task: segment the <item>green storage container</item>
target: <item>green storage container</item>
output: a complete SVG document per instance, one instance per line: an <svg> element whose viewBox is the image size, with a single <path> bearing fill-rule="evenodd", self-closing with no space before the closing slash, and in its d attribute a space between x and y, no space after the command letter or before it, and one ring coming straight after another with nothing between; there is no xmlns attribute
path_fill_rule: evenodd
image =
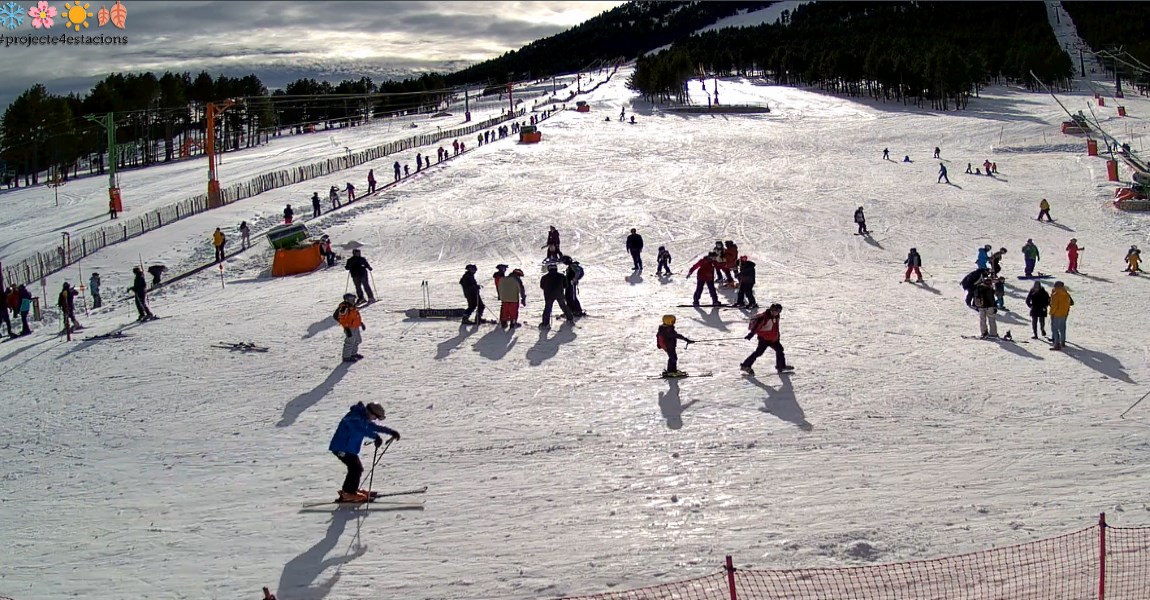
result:
<svg viewBox="0 0 1150 600"><path fill-rule="evenodd" d="M272 246L277 249L292 249L304 244L309 237L309 233L305 224L301 223L280 225L273 228L267 233L267 237Z"/></svg>

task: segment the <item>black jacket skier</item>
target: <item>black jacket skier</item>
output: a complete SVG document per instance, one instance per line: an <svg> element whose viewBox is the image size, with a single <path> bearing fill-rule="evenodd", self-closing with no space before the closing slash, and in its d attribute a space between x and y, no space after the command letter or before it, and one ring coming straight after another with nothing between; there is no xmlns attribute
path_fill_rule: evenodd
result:
<svg viewBox="0 0 1150 600"><path fill-rule="evenodd" d="M539 326L542 330L550 328L550 321L553 304L557 302L565 318L570 324L574 317L567 301L566 296L568 285L567 277L558 272L557 265L553 263L548 265L546 274L541 277L540 284L544 297L544 308L541 322Z"/></svg>
<svg viewBox="0 0 1150 600"><path fill-rule="evenodd" d="M1030 310L1030 315L1032 319L1032 325L1033 337L1037 339L1039 332L1041 328L1042 336L1046 335L1045 325L1050 301L1049 293L1042 287L1041 282L1035 282L1035 287L1027 294L1026 303Z"/></svg>
<svg viewBox="0 0 1150 600"><path fill-rule="evenodd" d="M750 308L758 308L757 301L754 295L754 287L756 282L755 263L746 259L746 257L742 257L740 261L740 270L738 276L739 288L738 288L735 306L746 306Z"/></svg>
<svg viewBox="0 0 1150 600"><path fill-rule="evenodd" d="M355 249L352 256L345 262L345 270L349 271L353 283L355 284L357 300L361 303L365 301L365 291L366 293L366 301L375 301L374 294L369 283L369 272L373 270L366 259L362 257L360 249Z"/></svg>
<svg viewBox="0 0 1150 600"><path fill-rule="evenodd" d="M641 252L644 244L643 239L636 229L632 228L630 234L626 239L626 248L629 252L633 260L634 270L642 270Z"/></svg>
<svg viewBox="0 0 1150 600"><path fill-rule="evenodd" d="M963 289L967 291L967 295L965 301L968 306L975 307L973 302L975 295L975 290L978 282L989 275L989 269L976 269L963 278L961 285Z"/></svg>
<svg viewBox="0 0 1150 600"><path fill-rule="evenodd" d="M485 308L480 296L480 287L475 278L475 274L477 271L477 265L469 264L459 282L468 304L466 311L463 316L462 324L477 324L481 322L482 318L482 314ZM475 321L473 322L468 319L473 311L475 311Z"/></svg>
<svg viewBox="0 0 1150 600"><path fill-rule="evenodd" d="M146 303L146 295L148 287L143 270L138 267L133 268L134 277L133 286L128 290L134 294L134 299L138 314L138 321L144 321L154 317Z"/></svg>
<svg viewBox="0 0 1150 600"><path fill-rule="evenodd" d="M573 314L576 316L583 316L585 315L578 297L578 291L579 283L583 277L584 271L580 264L569 256L565 256L560 260L566 265L565 275L567 284L565 300Z"/></svg>

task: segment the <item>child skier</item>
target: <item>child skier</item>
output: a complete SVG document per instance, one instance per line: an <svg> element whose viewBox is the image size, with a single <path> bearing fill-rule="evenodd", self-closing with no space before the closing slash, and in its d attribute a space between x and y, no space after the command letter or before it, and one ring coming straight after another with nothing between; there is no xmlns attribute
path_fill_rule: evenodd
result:
<svg viewBox="0 0 1150 600"><path fill-rule="evenodd" d="M345 335L342 356L343 362L354 363L364 357L357 352L362 339L360 331L367 330L356 305L356 294L346 293L333 315L333 319L337 320L343 328Z"/></svg>
<svg viewBox="0 0 1150 600"><path fill-rule="evenodd" d="M859 206L854 214L854 221L858 226L857 234L862 235L869 235L869 231L866 226L865 217L863 210L863 207Z"/></svg>
<svg viewBox="0 0 1150 600"><path fill-rule="evenodd" d="M1136 275L1141 271L1139 266L1140 264L1140 251L1137 246L1132 246L1128 252L1125 259L1128 265L1126 269L1131 276Z"/></svg>
<svg viewBox="0 0 1150 600"><path fill-rule="evenodd" d="M1000 276L995 278L993 286L994 287L995 303L996 308L1006 310L1004 305L1005 283L1005 278Z"/></svg>
<svg viewBox="0 0 1150 600"><path fill-rule="evenodd" d="M521 326L518 319L520 305L526 306L526 299L525 288L521 279L524 273L521 269L515 269L508 275L500 279L497 285L498 296L501 302L501 308L499 322L501 328L513 328Z"/></svg>
<svg viewBox="0 0 1150 600"><path fill-rule="evenodd" d="M1076 238L1072 238L1066 248L1068 259L1068 266L1066 272L1078 274L1078 256L1080 252L1084 250L1084 247L1078 247Z"/></svg>
<svg viewBox="0 0 1150 600"><path fill-rule="evenodd" d="M736 300L734 306L745 306L749 308L758 308L757 301L754 295L754 288L756 281L755 263L748 260L748 257L742 256L739 260L740 267L738 277L738 290Z"/></svg>
<svg viewBox="0 0 1150 600"><path fill-rule="evenodd" d="M909 282L912 272L915 274L919 283L923 282L921 271L922 260L921 257L915 248L911 248L904 263L907 267L904 278L904 282Z"/></svg>
<svg viewBox="0 0 1150 600"><path fill-rule="evenodd" d="M678 340L682 340L688 344L695 343L675 330L676 316L672 315L665 315L662 319L662 323L657 332L657 347L665 352L668 357L667 369L661 375L667 378L684 377L688 374L678 370L676 346Z"/></svg>
<svg viewBox="0 0 1150 600"><path fill-rule="evenodd" d="M1043 198L1040 202L1040 212L1037 218L1038 221L1042 221L1045 215L1047 222L1054 222L1049 213L1050 209L1050 206L1047 199Z"/></svg>
<svg viewBox="0 0 1150 600"><path fill-rule="evenodd" d="M387 434L390 438L388 443L400 440L400 434L393 429L371 422L385 419L385 410L377 403L364 404L360 402L350 408L349 412L341 419L329 445L329 449L347 468L347 473L336 502L369 502L372 496L368 490L362 490L358 488L363 472L363 466L358 455L364 438L372 438L377 449L384 442L379 434Z"/></svg>
<svg viewBox="0 0 1150 600"><path fill-rule="evenodd" d="M783 346L779 341L779 320L782 308L781 304L775 303L770 306L768 310L751 318L748 328L750 330L745 339L759 338L757 348L740 365L741 370L750 375L754 375L753 364L765 351L768 347L774 349L776 357L776 371L780 373L792 371L793 367L786 364Z"/></svg>
<svg viewBox="0 0 1150 600"><path fill-rule="evenodd" d="M660 246L658 250L657 263L658 261L657 275L664 275L668 276L672 275L669 265L672 259L671 255L664 246Z"/></svg>

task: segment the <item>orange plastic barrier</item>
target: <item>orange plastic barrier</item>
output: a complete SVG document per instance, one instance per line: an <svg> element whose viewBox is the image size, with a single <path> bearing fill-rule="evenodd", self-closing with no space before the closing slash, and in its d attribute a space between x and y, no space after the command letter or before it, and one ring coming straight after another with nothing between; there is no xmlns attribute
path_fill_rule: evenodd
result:
<svg viewBox="0 0 1150 600"><path fill-rule="evenodd" d="M536 131L528 133L525 132L520 134L520 143L528 144L539 143L542 136L540 131Z"/></svg>
<svg viewBox="0 0 1150 600"><path fill-rule="evenodd" d="M1098 156L1098 150L1097 141L1093 139L1087 139L1087 146L1088 156Z"/></svg>
<svg viewBox="0 0 1150 600"><path fill-rule="evenodd" d="M304 248L296 249L280 249L275 252L272 271L273 276L279 277L311 272L318 268L321 264L323 259L320 253L320 244L313 244Z"/></svg>
<svg viewBox="0 0 1150 600"><path fill-rule="evenodd" d="M1126 111L1125 106L1119 105L1118 107L1117 105L1117 110L1118 116L1122 117L1126 116Z"/></svg>
<svg viewBox="0 0 1150 600"><path fill-rule="evenodd" d="M1112 182L1119 181L1118 177L1117 160L1107 160L1107 166L1108 180Z"/></svg>

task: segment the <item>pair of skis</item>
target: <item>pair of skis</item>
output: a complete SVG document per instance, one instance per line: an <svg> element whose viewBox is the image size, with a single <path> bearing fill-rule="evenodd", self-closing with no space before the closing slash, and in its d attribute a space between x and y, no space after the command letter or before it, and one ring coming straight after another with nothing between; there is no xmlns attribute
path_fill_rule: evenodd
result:
<svg viewBox="0 0 1150 600"><path fill-rule="evenodd" d="M425 493L428 489L427 485L422 487L390 492L373 492L369 500L361 502L351 502L331 501L307 503L302 505L303 511L320 512L325 512L343 507L359 510L382 510L386 511L409 510L422 510L424 506L423 500L404 500L394 501L382 499L421 494Z"/></svg>
<svg viewBox="0 0 1150 600"><path fill-rule="evenodd" d="M219 342L212 346L216 348L227 349L234 351L249 352L266 352L270 349L266 347L260 346L253 343L243 342L233 343Z"/></svg>

